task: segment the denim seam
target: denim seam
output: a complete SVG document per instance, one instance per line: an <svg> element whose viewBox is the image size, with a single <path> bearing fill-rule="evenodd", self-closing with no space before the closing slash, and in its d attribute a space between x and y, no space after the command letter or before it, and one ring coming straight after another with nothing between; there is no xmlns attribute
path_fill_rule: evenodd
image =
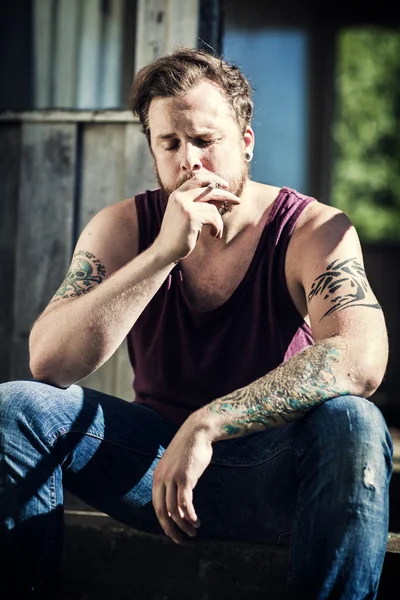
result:
<svg viewBox="0 0 400 600"><path fill-rule="evenodd" d="M124 449L144 456L153 457L153 454L144 452L140 450L132 448L120 443L105 436L90 432L86 430L76 429L78 428L71 429L66 427L62 427L54 434L45 438L45 442L51 446L61 437L65 435L72 434L80 434L94 438L114 445ZM156 458L161 458L162 455L157 454Z"/></svg>
<svg viewBox="0 0 400 600"><path fill-rule="evenodd" d="M212 460L211 463L213 466L229 468L244 467L255 467L263 464L277 457L283 452L291 450L296 452L295 445L291 443L285 444L285 446L277 449L272 453L265 456L261 458L255 462L248 459L234 459L233 457L228 459L222 459Z"/></svg>

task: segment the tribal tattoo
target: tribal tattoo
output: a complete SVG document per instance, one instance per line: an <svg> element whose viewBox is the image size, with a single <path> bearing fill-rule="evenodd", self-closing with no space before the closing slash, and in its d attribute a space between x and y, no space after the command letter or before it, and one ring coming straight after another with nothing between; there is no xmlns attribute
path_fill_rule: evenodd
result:
<svg viewBox="0 0 400 600"><path fill-rule="evenodd" d="M313 283L307 298L309 302L318 295L323 295L325 300L329 300L331 306L323 315L320 320L336 311L340 311L349 306L361 306L380 309L379 303L370 304L365 301L367 294L370 290L365 271L356 258L350 258L342 261L336 260L329 264L325 272L318 276Z"/></svg>
<svg viewBox="0 0 400 600"><path fill-rule="evenodd" d="M339 380L337 364L342 361L348 346L342 341L331 339L318 342L304 350L260 379L215 401L208 405L210 411L223 416L222 429L225 435L235 437L285 424L296 420L314 407L333 397L350 393Z"/></svg>
<svg viewBox="0 0 400 600"><path fill-rule="evenodd" d="M93 289L96 284L100 284L103 280L106 274L106 270L99 260L91 253L83 250L80 250L75 253L70 267L61 286L52 299L51 302L66 298L77 297L87 293Z"/></svg>

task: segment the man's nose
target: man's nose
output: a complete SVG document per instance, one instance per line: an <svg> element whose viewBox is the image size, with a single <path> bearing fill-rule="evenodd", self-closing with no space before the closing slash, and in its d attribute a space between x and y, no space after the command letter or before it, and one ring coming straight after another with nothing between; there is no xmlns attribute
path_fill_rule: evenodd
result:
<svg viewBox="0 0 400 600"><path fill-rule="evenodd" d="M189 143L182 147L181 168L185 171L199 170L202 166L201 157L201 149L192 144Z"/></svg>

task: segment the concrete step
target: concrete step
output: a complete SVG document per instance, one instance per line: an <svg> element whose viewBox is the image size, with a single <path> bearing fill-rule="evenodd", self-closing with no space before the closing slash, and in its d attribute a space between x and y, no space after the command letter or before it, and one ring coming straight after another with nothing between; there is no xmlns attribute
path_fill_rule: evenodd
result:
<svg viewBox="0 0 400 600"><path fill-rule="evenodd" d="M124 525L94 510L66 492L66 527L60 600L227 600L285 600L284 584L288 565L288 553L285 548L231 540L189 540L181 546L176 545L164 536L146 534ZM378 600L394 600L398 595L398 574L400 570L400 430L396 430L395 441L394 471L390 485L390 531L379 591Z"/></svg>
<svg viewBox="0 0 400 600"><path fill-rule="evenodd" d="M100 513L80 514L66 513L66 532L60 600L226 600L266 600L282 600L286 597L284 585L288 563L288 552L285 548L233 540L189 540L178 546L164 536L146 534L124 525ZM400 569L400 534L390 532L378 600L393 600L393 590L398 588L398 573Z"/></svg>

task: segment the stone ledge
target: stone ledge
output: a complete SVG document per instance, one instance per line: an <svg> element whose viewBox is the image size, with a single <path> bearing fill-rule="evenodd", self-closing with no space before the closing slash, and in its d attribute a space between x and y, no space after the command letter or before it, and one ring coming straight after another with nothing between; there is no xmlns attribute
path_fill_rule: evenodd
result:
<svg viewBox="0 0 400 600"><path fill-rule="evenodd" d="M189 540L179 547L164 536L147 534L126 526L108 517L97 514L88 515L76 514L66 513L66 529L61 592L58 600L126 600L130 598L140 600L248 600L285 600L285 581L288 564L288 552L286 548L232 540ZM378 600L393 600L393 591L397 586L398 573L400 568L400 534L390 533L388 540L388 545Z"/></svg>

